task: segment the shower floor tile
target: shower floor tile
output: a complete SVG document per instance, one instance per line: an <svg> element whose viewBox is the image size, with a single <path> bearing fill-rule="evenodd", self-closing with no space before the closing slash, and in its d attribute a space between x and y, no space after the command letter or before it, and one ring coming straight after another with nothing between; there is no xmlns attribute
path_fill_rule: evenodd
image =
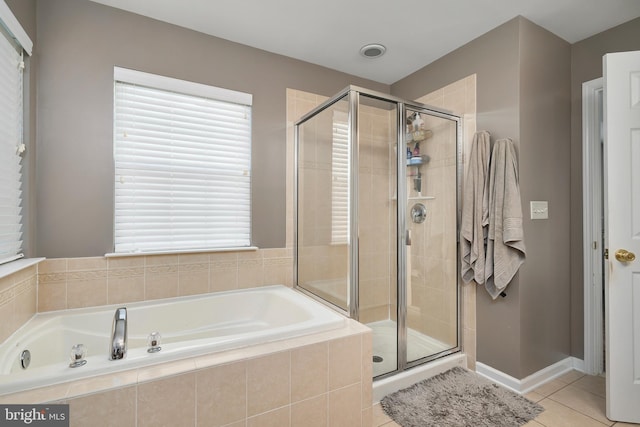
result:
<svg viewBox="0 0 640 427"><path fill-rule="evenodd" d="M397 329L396 322L391 320L384 320L366 324L373 330L373 353L374 357L373 372L374 377L393 371L397 368L397 354L396 341ZM432 355L447 350L450 346L436 339L409 328L407 332L408 336L407 352L409 361ZM383 360L377 361L376 355Z"/></svg>

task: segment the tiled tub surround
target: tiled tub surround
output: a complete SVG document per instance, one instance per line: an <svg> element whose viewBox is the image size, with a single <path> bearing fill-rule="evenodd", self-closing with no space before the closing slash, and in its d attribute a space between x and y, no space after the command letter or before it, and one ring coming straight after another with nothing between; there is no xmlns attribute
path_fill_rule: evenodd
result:
<svg viewBox="0 0 640 427"><path fill-rule="evenodd" d="M13 394L0 396L1 403L69 403L71 426L105 426L109 425L138 426L174 425L185 426L367 426L371 426L372 378L371 332L367 327L348 319L345 326L339 329L176 361Z"/></svg>
<svg viewBox="0 0 640 427"><path fill-rule="evenodd" d="M224 252L170 255L49 259L40 263L38 271L38 312L143 301L277 284L292 286L292 250L283 248L238 252Z"/></svg>
<svg viewBox="0 0 640 427"><path fill-rule="evenodd" d="M0 343L5 340L33 316L37 310L37 265L32 265L8 275L0 278Z"/></svg>
<svg viewBox="0 0 640 427"><path fill-rule="evenodd" d="M345 325L345 317L317 302L283 285L263 287L127 304L127 352L125 360L113 361L108 360L111 327L117 305L41 313L27 323L0 346L0 394L40 387L93 376L178 360L190 357L341 328ZM69 369L71 346L82 343L87 350L85 366ZM161 332L161 352L147 352L149 333ZM31 351L31 363L27 370L21 366L21 354L24 349Z"/></svg>

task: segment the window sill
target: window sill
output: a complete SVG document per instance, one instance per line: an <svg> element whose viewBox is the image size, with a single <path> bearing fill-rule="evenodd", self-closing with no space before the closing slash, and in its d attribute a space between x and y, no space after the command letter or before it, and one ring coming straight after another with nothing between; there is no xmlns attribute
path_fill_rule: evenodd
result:
<svg viewBox="0 0 640 427"><path fill-rule="evenodd" d="M10 275L37 264L46 259L47 258L24 258L20 259L4 264L0 265L0 279L6 277Z"/></svg>
<svg viewBox="0 0 640 427"><path fill-rule="evenodd" d="M105 254L105 258L116 257L150 256L159 255L184 254L208 253L229 252L235 252L256 251L260 249L255 246L250 246L248 247L220 248L210 249L194 250L172 251L143 252L129 253L109 253Z"/></svg>

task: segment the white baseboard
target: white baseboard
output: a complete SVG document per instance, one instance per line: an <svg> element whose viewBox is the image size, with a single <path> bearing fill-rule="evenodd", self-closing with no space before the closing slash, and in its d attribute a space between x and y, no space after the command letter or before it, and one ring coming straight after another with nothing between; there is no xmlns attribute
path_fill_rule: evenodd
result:
<svg viewBox="0 0 640 427"><path fill-rule="evenodd" d="M584 361L573 357L567 357L567 358L547 367L528 376L523 379L517 379L511 376L480 362L476 362L476 372L481 375L499 384L520 394L525 394L545 383L550 381L574 369L579 371L584 372Z"/></svg>

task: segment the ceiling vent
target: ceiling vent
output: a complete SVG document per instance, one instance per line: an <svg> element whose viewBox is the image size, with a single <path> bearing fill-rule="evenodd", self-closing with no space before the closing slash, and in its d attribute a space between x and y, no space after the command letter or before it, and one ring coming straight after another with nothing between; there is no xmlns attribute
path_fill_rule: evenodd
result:
<svg viewBox="0 0 640 427"><path fill-rule="evenodd" d="M386 51L386 47L380 44L367 44L360 49L360 54L366 58L371 58L369 59L377 58L383 55Z"/></svg>

